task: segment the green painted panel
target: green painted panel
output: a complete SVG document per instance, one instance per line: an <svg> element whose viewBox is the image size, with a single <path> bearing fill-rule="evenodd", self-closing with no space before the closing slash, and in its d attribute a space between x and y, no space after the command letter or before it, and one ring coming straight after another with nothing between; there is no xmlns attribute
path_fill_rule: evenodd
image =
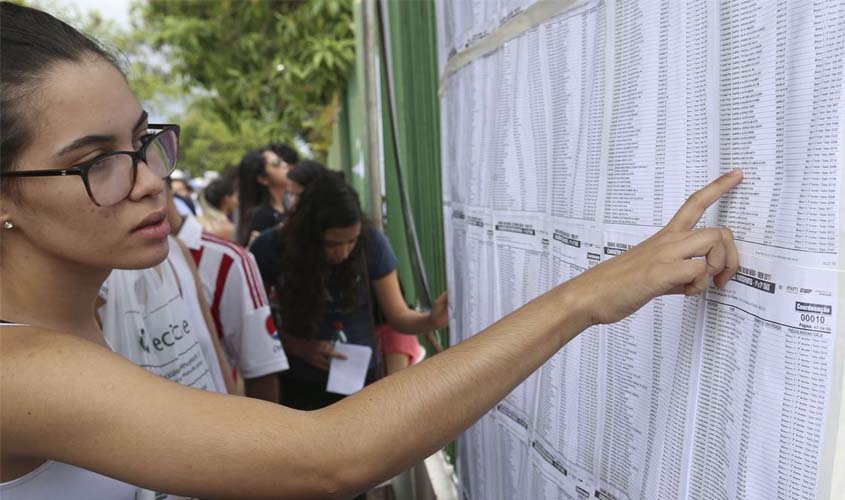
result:
<svg viewBox="0 0 845 500"><path fill-rule="evenodd" d="M442 215L439 99L437 93L438 79L435 7L433 0L391 1L388 6L390 32L385 37L390 47L397 128L398 155L419 239L422 259L433 299L446 289L445 256ZM355 9L357 63L342 100L342 111L333 135L334 141L330 155L332 167L344 170L351 183L360 193L363 206L369 208L368 183L366 176L367 139L366 98L364 83L364 60L363 5L356 0ZM411 252L406 235L407 230L402 211L387 101L386 86L382 84L382 136L379 141L383 150L385 195L384 206L386 211L385 230L400 261L399 275L409 304L415 304L422 287L412 270ZM448 336L441 332L440 344L448 345ZM448 447L450 458L454 459L454 447ZM431 345L425 345L429 352L433 352Z"/></svg>
<svg viewBox="0 0 845 500"><path fill-rule="evenodd" d="M442 218L439 110L436 30L434 2L429 0L409 2L395 1L389 3L390 46L393 69L393 89L395 100L400 160L420 242L422 257L433 299L446 289L444 244ZM389 221L401 217L401 206L398 198L387 194L387 216ZM390 173L393 169L390 163L385 170Z"/></svg>

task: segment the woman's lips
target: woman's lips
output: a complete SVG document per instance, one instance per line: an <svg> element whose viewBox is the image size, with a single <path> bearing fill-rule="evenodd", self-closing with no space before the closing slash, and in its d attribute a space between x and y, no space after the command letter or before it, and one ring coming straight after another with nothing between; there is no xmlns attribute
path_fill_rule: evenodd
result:
<svg viewBox="0 0 845 500"><path fill-rule="evenodd" d="M171 229L166 217L167 213L166 210L161 210L147 216L132 232L139 234L145 238L156 239L163 239L169 234Z"/></svg>
<svg viewBox="0 0 845 500"><path fill-rule="evenodd" d="M135 230L134 232L146 238L155 239L162 239L169 235L171 229L169 223L166 218L156 223L143 226Z"/></svg>

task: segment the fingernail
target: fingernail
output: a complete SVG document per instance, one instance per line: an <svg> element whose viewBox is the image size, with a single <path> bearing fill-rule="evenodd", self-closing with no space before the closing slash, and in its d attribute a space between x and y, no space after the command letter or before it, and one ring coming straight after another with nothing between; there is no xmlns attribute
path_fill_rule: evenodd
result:
<svg viewBox="0 0 845 500"><path fill-rule="evenodd" d="M741 175L741 169L739 168L735 168L733 169L727 173L725 175L729 177L735 177Z"/></svg>

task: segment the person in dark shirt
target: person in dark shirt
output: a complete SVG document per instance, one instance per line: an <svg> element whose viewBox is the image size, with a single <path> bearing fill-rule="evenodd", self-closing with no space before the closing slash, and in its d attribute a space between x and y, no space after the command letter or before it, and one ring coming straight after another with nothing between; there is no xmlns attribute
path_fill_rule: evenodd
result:
<svg viewBox="0 0 845 500"><path fill-rule="evenodd" d="M260 232L284 222L286 215L285 198L287 191L287 174L292 164L286 160L292 160L295 164L297 157L296 153L292 148L282 145L272 145L248 151L243 157L238 167L239 183L239 198L238 221L236 233L236 241L245 247ZM274 151L274 147L285 155L286 161Z"/></svg>
<svg viewBox="0 0 845 500"><path fill-rule="evenodd" d="M338 324L342 324L349 343L371 346L375 344L372 296L388 322L396 330L410 334L418 334L445 327L448 321L446 294L439 297L428 314L409 309L400 289L396 270L398 262L385 235L364 220L357 193L337 175L326 175L313 180L303 191L296 209L282 227L265 231L250 246L266 285L274 287L281 317L282 340L292 368L282 376L282 404L300 409L318 409L338 400L342 397L325 391L331 358L339 356L332 348ZM369 382L376 377L374 355L370 369Z"/></svg>
<svg viewBox="0 0 845 500"><path fill-rule="evenodd" d="M395 330L388 324L381 323L376 330L385 364L385 374L389 375L409 366L423 358L425 352L415 335L408 335ZM305 159L298 162L288 173L288 190L291 200L291 208L295 207L299 197L306 187L315 180L325 175L335 175L344 178L344 173L331 170L317 161Z"/></svg>

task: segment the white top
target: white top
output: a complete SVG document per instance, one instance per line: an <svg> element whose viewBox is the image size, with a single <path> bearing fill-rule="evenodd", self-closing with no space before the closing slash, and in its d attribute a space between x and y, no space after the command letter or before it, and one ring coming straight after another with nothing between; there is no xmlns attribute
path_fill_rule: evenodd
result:
<svg viewBox="0 0 845 500"><path fill-rule="evenodd" d="M190 250L198 270L203 289L218 331L223 340L224 349L230 363L238 368L245 378L250 379L286 370L289 366L274 323L262 280L256 266L254 257L240 246L204 231L198 220L192 216L187 216L178 235Z"/></svg>
<svg viewBox="0 0 845 500"><path fill-rule="evenodd" d="M209 330L206 324L197 292L197 286L189 263L181 249L177 240L173 236L168 236L169 244L169 253L167 261L171 263L182 288L182 294L187 308L187 312L195 329L195 337L198 341L205 359L208 360L209 369L217 391L221 393L227 393L225 382L218 356Z"/></svg>
<svg viewBox="0 0 845 500"><path fill-rule="evenodd" d="M203 342L210 342L204 321L197 321L189 310L189 306L182 293L193 286L192 282L180 285L173 268L168 260L155 268L136 270L114 270L103 285L100 294L106 302L99 310L105 340L113 351L146 370L181 384L200 389L220 392L211 373L212 365L218 365L217 358L208 358L202 346Z"/></svg>
<svg viewBox="0 0 845 500"><path fill-rule="evenodd" d="M0 484L0 500L135 500L140 490L135 486L77 467L60 462L52 461L47 461L31 472L17 479Z"/></svg>

